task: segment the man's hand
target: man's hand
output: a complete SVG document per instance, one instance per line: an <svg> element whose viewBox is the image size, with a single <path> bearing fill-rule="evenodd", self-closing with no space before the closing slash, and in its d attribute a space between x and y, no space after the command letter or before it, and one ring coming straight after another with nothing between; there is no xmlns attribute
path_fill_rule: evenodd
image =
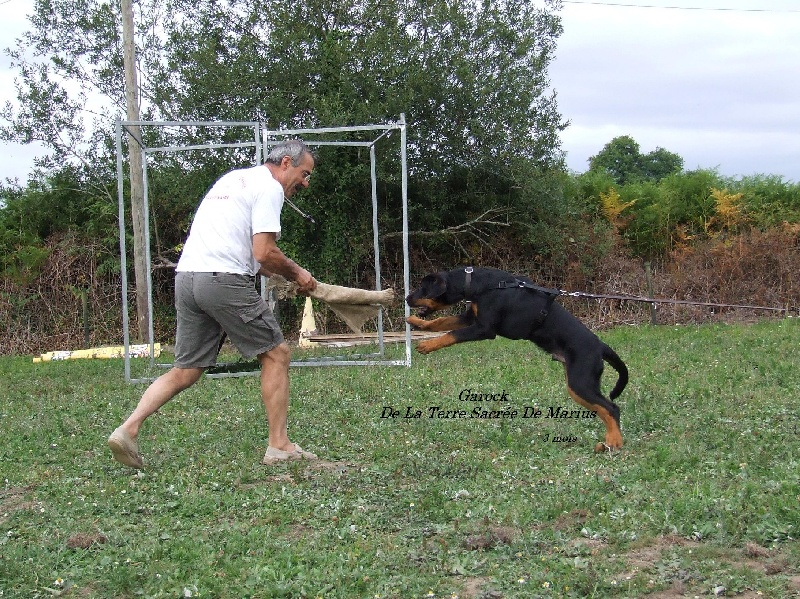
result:
<svg viewBox="0 0 800 599"><path fill-rule="evenodd" d="M263 274L268 272L280 275L288 280L293 281L298 285L298 292L307 295L316 289L318 283L309 272L284 255L282 251L276 245L276 233L258 233L253 236L253 255L260 264L259 272Z"/></svg>
<svg viewBox="0 0 800 599"><path fill-rule="evenodd" d="M304 295L308 295L315 290L317 286L317 282L311 274L306 270L301 268L301 272L294 278L298 286L298 292Z"/></svg>

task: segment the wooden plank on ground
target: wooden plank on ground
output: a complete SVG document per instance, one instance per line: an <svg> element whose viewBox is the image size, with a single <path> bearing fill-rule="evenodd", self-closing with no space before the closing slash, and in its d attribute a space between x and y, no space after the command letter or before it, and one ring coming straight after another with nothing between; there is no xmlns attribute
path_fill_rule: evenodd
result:
<svg viewBox="0 0 800 599"><path fill-rule="evenodd" d="M342 334L318 335L312 335L306 338L311 342L323 346L331 346L342 347L360 345L377 344L378 340L377 333L366 333L362 334L352 333L344 333ZM405 332L384 332L383 337L385 343L404 343L406 338ZM412 342L428 338L439 336L441 333L435 333L419 331L411 331Z"/></svg>

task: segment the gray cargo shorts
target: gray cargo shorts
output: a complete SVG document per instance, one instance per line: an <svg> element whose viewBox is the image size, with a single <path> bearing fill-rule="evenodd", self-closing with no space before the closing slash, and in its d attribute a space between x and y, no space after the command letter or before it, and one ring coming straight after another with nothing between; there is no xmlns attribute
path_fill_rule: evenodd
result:
<svg viewBox="0 0 800 599"><path fill-rule="evenodd" d="M267 303L256 290L254 277L238 274L206 272L177 272L175 282L175 302L177 313L177 325L174 366L185 368L207 368L215 365L220 342L224 332L242 355L248 360L273 349L285 341L278 324Z"/></svg>

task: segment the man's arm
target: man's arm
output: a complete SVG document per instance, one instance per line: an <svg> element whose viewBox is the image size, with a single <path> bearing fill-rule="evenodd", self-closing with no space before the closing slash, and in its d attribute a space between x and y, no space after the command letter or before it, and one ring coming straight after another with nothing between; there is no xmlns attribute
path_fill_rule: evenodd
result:
<svg viewBox="0 0 800 599"><path fill-rule="evenodd" d="M298 284L298 291L302 293L309 293L316 288L317 282L311 274L286 256L276 245L276 233L256 233L253 237L253 255L260 265L259 274L267 276L277 274Z"/></svg>

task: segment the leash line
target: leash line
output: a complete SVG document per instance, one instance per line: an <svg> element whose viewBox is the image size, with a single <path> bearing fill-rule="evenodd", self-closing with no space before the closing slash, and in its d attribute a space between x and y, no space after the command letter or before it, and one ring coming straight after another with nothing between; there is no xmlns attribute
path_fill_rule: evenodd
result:
<svg viewBox="0 0 800 599"><path fill-rule="evenodd" d="M729 304L710 302L700 302L689 300L681 300L667 299L649 298L638 296L603 294L593 294L579 291L571 292L560 290L562 295L572 297L595 299L610 299L658 304L693 305L707 307L731 308L785 312L798 311L798 307L790 307L784 308L765 306L749 305Z"/></svg>
<svg viewBox="0 0 800 599"><path fill-rule="evenodd" d="M570 292L557 288L545 288L515 277L513 279L501 281L495 289L524 288L536 291L549 296L550 303L558 296L562 296L595 299L608 299L656 304L691 305L706 307L760 310L789 313L790 312L800 312L798 306L782 307L730 304L711 302L701 302L689 300L662 299L618 294L595 294L579 291ZM468 297L471 279L474 268L470 266L464 269L466 274L465 285L465 298L468 304L472 304ZM547 307L543 313L546 315Z"/></svg>

